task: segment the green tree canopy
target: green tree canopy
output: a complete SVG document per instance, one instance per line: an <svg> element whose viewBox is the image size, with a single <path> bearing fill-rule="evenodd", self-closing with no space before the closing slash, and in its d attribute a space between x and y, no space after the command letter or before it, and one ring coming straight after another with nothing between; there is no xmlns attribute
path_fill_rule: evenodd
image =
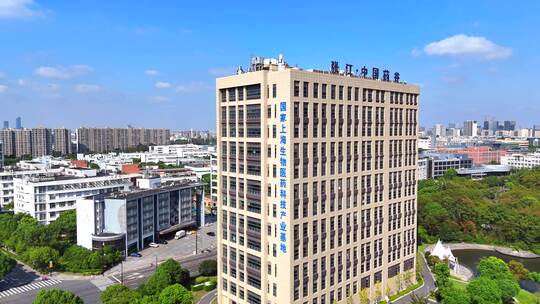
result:
<svg viewBox="0 0 540 304"><path fill-rule="evenodd" d="M59 289L48 289L46 290L40 290L34 299L33 304L83 304L83 300L70 291L66 291Z"/></svg>
<svg viewBox="0 0 540 304"><path fill-rule="evenodd" d="M0 253L0 280L1 280L15 267L16 263L16 261L5 254L1 252Z"/></svg>
<svg viewBox="0 0 540 304"><path fill-rule="evenodd" d="M442 288L448 286L449 284L450 271L448 266L445 262L441 262L436 264L433 268L433 272L435 276L437 284L440 288Z"/></svg>
<svg viewBox="0 0 540 304"><path fill-rule="evenodd" d="M162 290L159 296L159 304L192 304L193 300L193 297L190 291L189 292L186 288L179 284L176 284L169 286Z"/></svg>
<svg viewBox="0 0 540 304"><path fill-rule="evenodd" d="M217 261L213 259L209 260L202 261L198 269L200 274L204 276L215 276L217 273Z"/></svg>
<svg viewBox="0 0 540 304"><path fill-rule="evenodd" d="M117 284L108 286L101 294L100 298L103 304L139 304L141 301L141 295L135 291L130 289L124 285Z"/></svg>
<svg viewBox="0 0 540 304"><path fill-rule="evenodd" d="M55 268L59 259L59 252L52 248L43 246L41 247L33 247L29 249L25 252L25 258L30 264L34 268L43 271L50 270L50 263L52 263L53 268Z"/></svg>
<svg viewBox="0 0 540 304"><path fill-rule="evenodd" d="M472 304L498 304L502 303L502 295L501 291L494 280L490 279L487 277L479 277L474 279L468 284L466 289L470 296Z"/></svg>
<svg viewBox="0 0 540 304"><path fill-rule="evenodd" d="M440 293L442 300L443 298L442 303L445 304L469 304L471 301L470 297L466 290L459 289L453 286L449 286L451 287L447 287L440 289Z"/></svg>

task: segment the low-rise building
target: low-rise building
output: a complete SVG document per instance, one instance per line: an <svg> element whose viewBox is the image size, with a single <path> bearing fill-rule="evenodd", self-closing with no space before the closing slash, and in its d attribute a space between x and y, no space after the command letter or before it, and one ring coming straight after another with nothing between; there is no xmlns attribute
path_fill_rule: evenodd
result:
<svg viewBox="0 0 540 304"><path fill-rule="evenodd" d="M137 188L126 192L118 192L89 199L81 199L77 201L77 244L90 249L96 249L109 245L126 253L133 251L138 251L148 246L152 242L157 242L161 236L173 233L184 228L204 225L203 199L204 195L203 183L176 183L164 184L151 181L145 182L141 181L138 185L152 187L148 189Z"/></svg>
<svg viewBox="0 0 540 304"><path fill-rule="evenodd" d="M519 153L508 155L501 157L501 164L510 166L510 167L518 169L527 168L531 168L535 167L540 166L540 152L534 153Z"/></svg>
<svg viewBox="0 0 540 304"><path fill-rule="evenodd" d="M48 224L54 221L64 211L75 209L75 204L77 199L82 198L129 189L133 184L132 180L140 175L98 175L92 170L85 170L78 174L72 171L70 175L52 176L28 176L18 177L13 179L14 191L14 209L15 213L26 213L37 219L40 224Z"/></svg>
<svg viewBox="0 0 540 304"><path fill-rule="evenodd" d="M417 169L418 175L418 180L424 180L428 178L428 159L426 158L422 158L424 159L418 159L418 171Z"/></svg>
<svg viewBox="0 0 540 304"><path fill-rule="evenodd" d="M427 178L436 178L444 175L448 170L453 169L457 170L463 168L472 168L472 161L467 155L455 154L431 153L425 153L419 157L419 163L423 158L427 163Z"/></svg>
<svg viewBox="0 0 540 304"><path fill-rule="evenodd" d="M511 171L511 167L507 165L485 165L469 168L461 168L456 171L459 176L464 176L469 177L475 179L481 179L488 176L500 176L509 175Z"/></svg>

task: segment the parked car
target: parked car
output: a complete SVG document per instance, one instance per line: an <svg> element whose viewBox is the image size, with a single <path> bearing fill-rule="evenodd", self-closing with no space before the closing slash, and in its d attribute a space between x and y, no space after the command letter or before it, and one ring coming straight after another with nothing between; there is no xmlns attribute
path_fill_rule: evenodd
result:
<svg viewBox="0 0 540 304"><path fill-rule="evenodd" d="M205 249L201 250L201 253L208 253L212 252L208 249Z"/></svg>
<svg viewBox="0 0 540 304"><path fill-rule="evenodd" d="M186 231L184 230L179 230L181 231L177 231L175 235L174 239L178 239L182 238L186 236Z"/></svg>
<svg viewBox="0 0 540 304"><path fill-rule="evenodd" d="M128 255L131 257L135 257L139 258L143 256L139 253L135 252L132 253Z"/></svg>
<svg viewBox="0 0 540 304"><path fill-rule="evenodd" d="M216 235L215 232L209 231L211 232L207 232L207 235L210 236L214 237Z"/></svg>
<svg viewBox="0 0 540 304"><path fill-rule="evenodd" d="M159 247L159 244L152 242L150 244L149 242L149 247L155 248Z"/></svg>

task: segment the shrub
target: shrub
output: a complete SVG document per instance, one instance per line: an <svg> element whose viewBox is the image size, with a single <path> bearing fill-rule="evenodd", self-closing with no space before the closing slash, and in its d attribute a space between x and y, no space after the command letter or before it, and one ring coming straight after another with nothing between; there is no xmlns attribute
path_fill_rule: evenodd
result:
<svg viewBox="0 0 540 304"><path fill-rule="evenodd" d="M204 260L199 266L199 273L204 276L213 276L217 274L217 261L215 260Z"/></svg>

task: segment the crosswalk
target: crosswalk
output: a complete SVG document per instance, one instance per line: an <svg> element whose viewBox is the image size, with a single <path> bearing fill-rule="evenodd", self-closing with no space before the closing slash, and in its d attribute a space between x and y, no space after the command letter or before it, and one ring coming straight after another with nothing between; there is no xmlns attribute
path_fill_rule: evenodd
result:
<svg viewBox="0 0 540 304"><path fill-rule="evenodd" d="M49 279L49 280L38 281L17 287L11 288L0 292L0 298L2 298L14 295L33 290L55 285L61 283L61 281L53 279Z"/></svg>

